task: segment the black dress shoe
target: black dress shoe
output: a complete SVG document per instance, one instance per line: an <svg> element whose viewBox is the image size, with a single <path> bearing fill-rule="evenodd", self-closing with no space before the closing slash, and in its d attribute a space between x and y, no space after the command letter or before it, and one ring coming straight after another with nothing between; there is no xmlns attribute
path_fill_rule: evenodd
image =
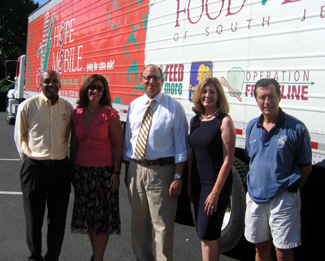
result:
<svg viewBox="0 0 325 261"><path fill-rule="evenodd" d="M29 257L28 260L29 261L43 261L43 257L41 255L37 256L35 255L33 255Z"/></svg>
<svg viewBox="0 0 325 261"><path fill-rule="evenodd" d="M90 260L90 261L94 261L94 256L93 254Z"/></svg>

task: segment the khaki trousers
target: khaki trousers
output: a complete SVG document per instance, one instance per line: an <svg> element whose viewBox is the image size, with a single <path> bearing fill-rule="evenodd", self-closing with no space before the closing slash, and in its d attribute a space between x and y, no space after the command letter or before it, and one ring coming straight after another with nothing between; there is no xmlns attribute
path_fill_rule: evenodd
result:
<svg viewBox="0 0 325 261"><path fill-rule="evenodd" d="M169 187L173 178L175 165L171 164L162 166L158 165L150 166L142 166L132 161L129 166L127 178L128 194L131 207L131 234L133 250L137 260L146 261L159 260L173 260L173 239L174 225L177 203L177 198L169 197L168 193ZM156 250L154 256L153 249L153 230L154 232L154 239Z"/></svg>

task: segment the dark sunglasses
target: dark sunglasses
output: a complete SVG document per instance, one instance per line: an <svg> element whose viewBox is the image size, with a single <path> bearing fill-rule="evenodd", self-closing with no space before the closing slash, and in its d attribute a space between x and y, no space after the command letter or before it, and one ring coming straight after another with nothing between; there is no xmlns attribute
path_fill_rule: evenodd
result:
<svg viewBox="0 0 325 261"><path fill-rule="evenodd" d="M97 89L98 92L104 92L105 88L102 86L98 86L94 84L90 84L88 87L88 89L92 90L93 91Z"/></svg>

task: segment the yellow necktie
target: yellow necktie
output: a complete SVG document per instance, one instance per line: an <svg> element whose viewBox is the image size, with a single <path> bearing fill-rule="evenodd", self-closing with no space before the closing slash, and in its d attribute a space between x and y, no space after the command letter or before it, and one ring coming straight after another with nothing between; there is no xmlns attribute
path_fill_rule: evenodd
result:
<svg viewBox="0 0 325 261"><path fill-rule="evenodd" d="M152 105L155 100L150 100L149 104L144 114L140 128L137 140L135 151L135 156L140 160L145 156L146 152L146 148L147 140L151 124L153 114Z"/></svg>

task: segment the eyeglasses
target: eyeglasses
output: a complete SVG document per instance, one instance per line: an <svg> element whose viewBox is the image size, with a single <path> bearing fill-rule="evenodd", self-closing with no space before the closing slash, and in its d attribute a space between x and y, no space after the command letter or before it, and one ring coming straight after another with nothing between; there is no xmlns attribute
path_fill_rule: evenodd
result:
<svg viewBox="0 0 325 261"><path fill-rule="evenodd" d="M150 81L152 79L155 81L159 80L161 77L159 76L142 76L142 78L146 81Z"/></svg>
<svg viewBox="0 0 325 261"><path fill-rule="evenodd" d="M88 87L88 89L92 90L93 91L97 89L98 92L104 92L105 88L102 86L98 86L94 84L90 84Z"/></svg>

